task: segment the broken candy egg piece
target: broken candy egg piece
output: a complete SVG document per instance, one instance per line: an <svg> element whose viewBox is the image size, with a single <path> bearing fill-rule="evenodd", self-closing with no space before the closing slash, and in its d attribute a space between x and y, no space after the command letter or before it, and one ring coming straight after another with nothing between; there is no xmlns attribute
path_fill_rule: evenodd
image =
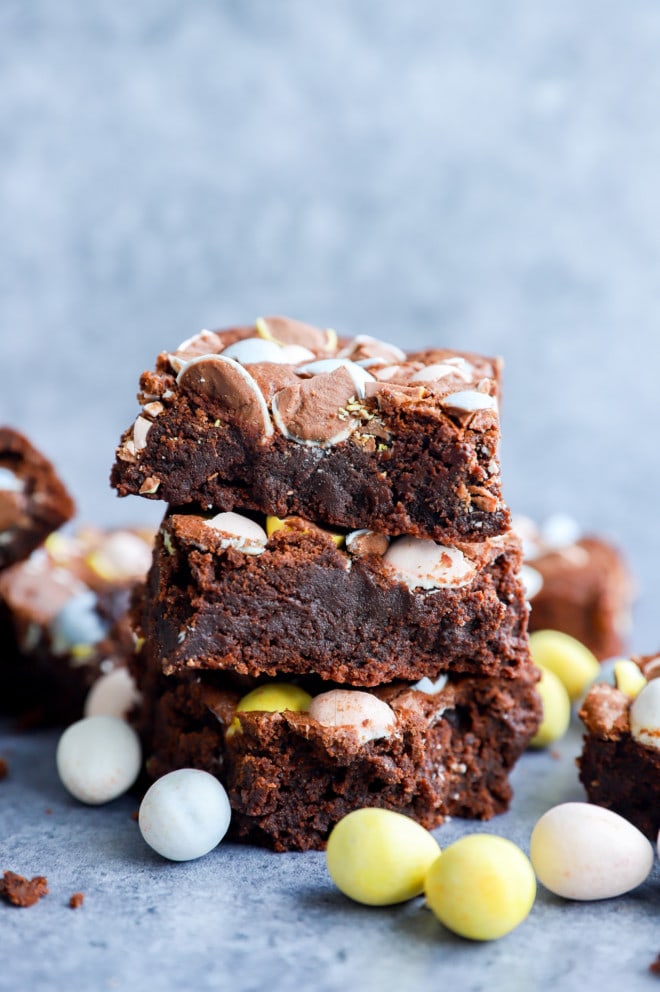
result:
<svg viewBox="0 0 660 992"><path fill-rule="evenodd" d="M389 547L389 536L367 529L361 529L350 532L345 539L347 551L354 557L362 557L368 555L374 555L383 556Z"/></svg>
<svg viewBox="0 0 660 992"><path fill-rule="evenodd" d="M355 362L378 357L388 362L403 362L407 359L405 352L397 346L368 335L358 335L350 341L351 342L337 353L339 358L348 358Z"/></svg>
<svg viewBox="0 0 660 992"><path fill-rule="evenodd" d="M274 431L266 402L255 381L239 362L224 354L220 355L201 356L193 359L184 366L176 379L181 389L210 398L229 411L240 423L256 425L264 435L272 435Z"/></svg>
<svg viewBox="0 0 660 992"><path fill-rule="evenodd" d="M222 353L223 357L232 359L243 365L265 362L280 363L281 347L276 342L258 337L253 337L240 340L225 348Z"/></svg>
<svg viewBox="0 0 660 992"><path fill-rule="evenodd" d="M636 698L642 690L647 684L647 680L636 663L630 659L616 659L613 664L614 681L617 689L624 693L632 699ZM658 712L660 717L660 709Z"/></svg>
<svg viewBox="0 0 660 992"><path fill-rule="evenodd" d="M429 365L423 368L411 376L410 382L435 382L447 377L452 376L461 378L468 383L474 377L474 368L469 362L459 358L455 359L449 358L447 360Z"/></svg>
<svg viewBox="0 0 660 992"><path fill-rule="evenodd" d="M652 679L641 690L632 703L629 714L631 735L637 742L652 748L660 749L660 679Z"/></svg>
<svg viewBox="0 0 660 992"><path fill-rule="evenodd" d="M347 406L355 397L355 383L347 369L341 365L328 373L301 380L278 391L272 398L271 407L275 424L285 437L297 443L312 446L331 446L348 438L357 425L357 420L349 413Z"/></svg>
<svg viewBox="0 0 660 992"><path fill-rule="evenodd" d="M425 676L415 683L410 686L410 690L421 692L426 695L436 695L444 689L448 681L448 675L444 672L435 680L431 680L429 677Z"/></svg>
<svg viewBox="0 0 660 992"><path fill-rule="evenodd" d="M447 587L458 587L468 583L476 573L476 565L458 549L441 545L429 539L421 539L410 537L400 537L392 542L384 556L384 560L396 571L398 578L406 584L411 591L419 589L429 590Z"/></svg>
<svg viewBox="0 0 660 992"><path fill-rule="evenodd" d="M147 444L147 436L152 426L152 421L142 416L138 416L135 421L133 428L133 443L136 451L143 450Z"/></svg>
<svg viewBox="0 0 660 992"><path fill-rule="evenodd" d="M297 372L315 376L334 372L340 368L345 368L353 382L358 398L365 398L365 383L376 380L367 370L356 363L344 358L328 358L315 361L298 367Z"/></svg>
<svg viewBox="0 0 660 992"><path fill-rule="evenodd" d="M361 743L389 736L394 732L396 725L396 716L390 706L373 694L357 690L332 690L313 697L308 709L309 716L325 727L350 727L354 728Z"/></svg>
<svg viewBox="0 0 660 992"><path fill-rule="evenodd" d="M448 395L442 398L441 402L443 406L453 410L470 413L482 410L489 410L497 412L498 408L497 398L487 393L482 392L478 390L463 390Z"/></svg>
<svg viewBox="0 0 660 992"><path fill-rule="evenodd" d="M310 356L314 357L315 352L326 352L336 345L336 335L332 336L334 332L325 331L313 325L289 318L277 317L258 318L256 322L256 333L259 338L273 342L284 347L299 347L307 351Z"/></svg>
<svg viewBox="0 0 660 992"><path fill-rule="evenodd" d="M246 554L255 555L261 554L264 550L268 541L268 536L265 530L258 524L249 518L237 513L229 511L220 513L205 521L207 527L213 528L221 534L220 548L226 549L231 547L241 551Z"/></svg>

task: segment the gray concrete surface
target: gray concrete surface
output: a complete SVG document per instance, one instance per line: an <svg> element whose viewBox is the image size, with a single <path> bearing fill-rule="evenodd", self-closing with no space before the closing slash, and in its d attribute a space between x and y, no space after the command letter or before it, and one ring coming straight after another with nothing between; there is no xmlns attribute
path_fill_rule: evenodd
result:
<svg viewBox="0 0 660 992"><path fill-rule="evenodd" d="M115 498L106 484L115 443L136 412L137 378L159 352L200 329L277 312L410 345L445 344L504 355L506 365L503 459L506 495L516 509L539 516L561 509L622 545L639 579L634 648L652 651L660 644L657 602L659 454L660 118L660 6L651 0L431 2L211 0L112 3L101 0L5 0L0 6L0 420L21 427L55 460L78 500L81 519L102 523L157 521L159 505ZM274 987L431 988L447 980L463 988L579 988L592 976L603 989L638 980L660 947L650 925L658 906L657 884L622 902L566 909L545 898L526 927L501 944L476 948L451 940L414 908L371 913L348 906L327 889L320 860L224 850L205 862L181 868L157 865L139 850L127 803L108 811L80 811L60 796L52 772L50 738L15 741L15 773L2 790L0 845L3 865L53 876L53 896L30 912L0 911L3 981L27 988L59 988L83 975L82 988L143 987L152 968L160 972L160 987L252 989ZM541 760L524 763L540 805L563 792ZM491 828L525 834L532 807L526 807L497 822ZM88 906L74 914L64 907L70 889L89 888Z"/></svg>

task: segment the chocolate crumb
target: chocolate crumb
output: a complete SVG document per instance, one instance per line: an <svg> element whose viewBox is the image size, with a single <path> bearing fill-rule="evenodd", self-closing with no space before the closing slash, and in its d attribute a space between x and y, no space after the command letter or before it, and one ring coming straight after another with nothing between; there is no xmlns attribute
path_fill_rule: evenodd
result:
<svg viewBox="0 0 660 992"><path fill-rule="evenodd" d="M46 876L38 876L28 879L13 872L5 870L0 885L0 896L12 904L19 907L30 907L49 892Z"/></svg>
<svg viewBox="0 0 660 992"><path fill-rule="evenodd" d="M83 905L84 899L84 893L80 892L75 892L77 893L72 894L69 900L69 907L73 909L79 908Z"/></svg>
<svg viewBox="0 0 660 992"><path fill-rule="evenodd" d="M131 815L131 819L136 822L138 821L139 815L139 810L135 810L129 815Z"/></svg>
<svg viewBox="0 0 660 992"><path fill-rule="evenodd" d="M656 958L649 966L649 970L652 974L660 976L660 952Z"/></svg>
<svg viewBox="0 0 660 992"><path fill-rule="evenodd" d="M7 778L9 771L9 767L8 763L4 758L0 758L0 780Z"/></svg>
<svg viewBox="0 0 660 992"><path fill-rule="evenodd" d="M52 815L53 811L51 808L45 808L43 812L47 815Z"/></svg>

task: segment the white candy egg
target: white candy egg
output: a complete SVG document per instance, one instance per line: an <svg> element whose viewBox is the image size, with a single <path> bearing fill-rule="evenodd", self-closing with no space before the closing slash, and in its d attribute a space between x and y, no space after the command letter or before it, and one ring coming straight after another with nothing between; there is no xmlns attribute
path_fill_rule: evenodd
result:
<svg viewBox="0 0 660 992"><path fill-rule="evenodd" d="M240 340L224 349L222 353L223 357L232 359L243 364L266 362L282 363L282 355L280 346L274 342L255 337Z"/></svg>
<svg viewBox="0 0 660 992"><path fill-rule="evenodd" d="M660 679L651 679L639 693L632 704L630 710L630 729L633 738L641 744L658 749L660 748Z"/></svg>
<svg viewBox="0 0 660 992"><path fill-rule="evenodd" d="M125 718L135 703L139 702L140 696L132 677L126 668L120 667L100 676L92 686L85 701L84 708L84 716L106 715Z"/></svg>
<svg viewBox="0 0 660 992"><path fill-rule="evenodd" d="M530 843L530 858L539 881L552 892L564 898L584 901L610 898L624 894L641 884L648 876L653 866L654 852L652 845L641 832L628 821L610 810L592 804L572 802L559 805L549 810L539 819L532 833Z"/></svg>
<svg viewBox="0 0 660 992"><path fill-rule="evenodd" d="M337 727L353 727L361 743L389 736L393 733L396 727L396 715L389 705L371 693L357 690L342 690L336 689L314 696L308 708L309 716L324 726Z"/></svg>
<svg viewBox="0 0 660 992"><path fill-rule="evenodd" d="M59 741L56 754L57 769L63 785L75 797L86 804L97 805L110 801L126 792L136 782L141 766L141 747L137 733L123 720L114 716L97 715L87 717L73 724L65 730Z"/></svg>
<svg viewBox="0 0 660 992"><path fill-rule="evenodd" d="M147 791L139 810L139 828L146 843L161 856L174 861L185 861L198 858L206 854L218 845L225 835L230 824L231 810L226 791L220 782L208 772L190 768L185 768L168 773L156 781Z"/></svg>

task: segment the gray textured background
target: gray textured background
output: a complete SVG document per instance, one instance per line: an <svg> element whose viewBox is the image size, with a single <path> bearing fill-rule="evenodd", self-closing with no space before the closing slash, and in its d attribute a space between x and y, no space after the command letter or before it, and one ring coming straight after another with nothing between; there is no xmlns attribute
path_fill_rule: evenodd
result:
<svg viewBox="0 0 660 992"><path fill-rule="evenodd" d="M200 329L280 312L352 333L367 332L407 345L446 344L505 356L504 491L513 507L540 517L557 509L572 512L586 528L611 535L625 550L641 583L634 647L653 651L660 643L656 588L660 556L658 419L660 224L660 5L651 0L466 1L337 0L319 5L301 0L74 2L63 0L3 0L0 4L0 420L22 428L55 460L78 500L82 519L108 523L158 520L160 505L115 498L106 484L115 444L136 411L137 378L159 352ZM314 958L328 920L312 896L310 922L295 925L313 962L350 982L352 926ZM360 988L383 987L401 966L399 937L390 958L380 922L377 941L360 945ZM536 954L522 937L480 957L498 963L496 988L533 988L535 979L505 951L517 947L528 964ZM85 950L86 969L97 962L111 988L121 953L101 912L101 951ZM286 926L261 935L259 967L267 967L268 953L296 968L296 953L285 950ZM259 988L243 981L251 936L234 936L228 959L240 969L227 988ZM618 944L617 908L609 916L581 917L606 927L597 954ZM553 960L575 929L574 917L552 938ZM17 826L12 851L30 849L31 828ZM413 928L409 953L428 954L426 938ZM599 970L601 989L618 973L609 960ZM221 871L203 884L221 896L225 882ZM203 953L179 905L182 933ZM15 920L18 948L28 925L20 915ZM45 870L38 857L15 868ZM89 917L75 916L70 927L90 927ZM574 976L580 973L576 943L571 944ZM562 977L548 958L545 979ZM370 982L371 957L382 963ZM185 986L185 966L172 970Z"/></svg>
<svg viewBox="0 0 660 992"><path fill-rule="evenodd" d="M350 333L368 332L405 344L446 344L503 355L507 363L503 453L505 492L514 508L542 516L554 510L572 511L586 528L610 534L627 551L643 587L635 645L652 651L660 640L653 599L660 548L656 506L660 467L657 449L660 238L660 6L651 0L587 0L382 3L375 0L203 2L148 0L135 4L5 0L0 5L0 333L2 341L1 419L22 427L56 460L78 500L82 517L108 523L159 519L160 505L117 500L106 485L115 445L136 412L137 378L159 352L199 330L280 311Z"/></svg>

